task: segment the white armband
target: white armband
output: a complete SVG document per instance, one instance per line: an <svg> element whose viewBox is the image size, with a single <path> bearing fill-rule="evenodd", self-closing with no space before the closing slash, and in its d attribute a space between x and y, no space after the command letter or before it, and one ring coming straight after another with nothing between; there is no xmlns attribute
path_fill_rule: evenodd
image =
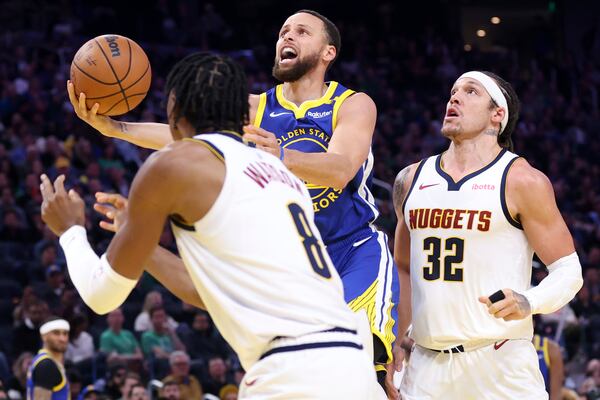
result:
<svg viewBox="0 0 600 400"><path fill-rule="evenodd" d="M65 255L70 278L85 303L95 312L99 314L105 314L115 309L121 305L135 286L138 281L122 276L113 270L104 254L99 258L89 244L85 228L79 225L74 225L61 235L59 240Z"/></svg>
<svg viewBox="0 0 600 400"><path fill-rule="evenodd" d="M562 258L547 266L550 274L545 278L536 286L522 293L530 303L532 314L546 314L551 313L559 309L572 300L583 285L582 269L576 252Z"/></svg>

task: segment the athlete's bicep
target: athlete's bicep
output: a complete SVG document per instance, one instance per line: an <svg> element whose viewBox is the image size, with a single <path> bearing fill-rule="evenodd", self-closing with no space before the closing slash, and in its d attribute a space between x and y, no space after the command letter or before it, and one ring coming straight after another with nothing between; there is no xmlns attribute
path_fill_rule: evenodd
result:
<svg viewBox="0 0 600 400"><path fill-rule="evenodd" d="M351 176L354 176L360 167L366 160L369 153L376 120L377 113L375 104L369 96L363 93L357 93L346 99L340 108L337 120L328 148L328 153L338 154L346 157L350 165Z"/></svg>
<svg viewBox="0 0 600 400"><path fill-rule="evenodd" d="M174 188L174 177L169 176L169 168L165 168L165 156L161 160L149 159L141 168L133 181L130 192L126 221L120 230L116 233L107 250L107 259L109 263L116 272L130 279L138 279L158 243L165 224L173 199L177 194Z"/></svg>
<svg viewBox="0 0 600 400"><path fill-rule="evenodd" d="M33 399L38 400L51 400L52 394L51 390L40 387L34 387L33 394Z"/></svg>
<svg viewBox="0 0 600 400"><path fill-rule="evenodd" d="M528 240L533 249L544 263L548 265L565 256L572 254L575 250L573 240L566 224L557 206L551 182L545 175L522 162L515 172L512 167L507 181L508 195L512 197L518 213L518 217L522 225Z"/></svg>
<svg viewBox="0 0 600 400"><path fill-rule="evenodd" d="M412 164L400 171L395 180L393 188L393 201L397 219L397 223L394 241L394 259L398 267L408 273L410 272L410 233L404 219L404 213L403 206L413 181L417 164Z"/></svg>

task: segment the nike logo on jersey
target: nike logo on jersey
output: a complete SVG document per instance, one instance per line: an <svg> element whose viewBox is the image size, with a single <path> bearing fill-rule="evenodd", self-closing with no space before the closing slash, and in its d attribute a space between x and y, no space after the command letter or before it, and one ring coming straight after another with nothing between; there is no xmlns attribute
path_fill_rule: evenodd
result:
<svg viewBox="0 0 600 400"><path fill-rule="evenodd" d="M272 112L268 115L271 117L276 117L284 115L289 115L293 113L289 112L282 112L278 113Z"/></svg>
<svg viewBox="0 0 600 400"><path fill-rule="evenodd" d="M246 380L245 385L247 386L251 386L256 382L258 378L257 378L250 380Z"/></svg>
<svg viewBox="0 0 600 400"><path fill-rule="evenodd" d="M494 343L494 350L497 350L501 348L499 347L502 347L507 341L508 343L508 339L507 339L503 340L504 341Z"/></svg>
<svg viewBox="0 0 600 400"><path fill-rule="evenodd" d="M434 183L436 184L432 184L426 185L422 184L419 186L419 190L421 190L434 186L439 185L439 183Z"/></svg>
<svg viewBox="0 0 600 400"><path fill-rule="evenodd" d="M372 237L368 237L366 238L361 240L354 243L353 246L353 247L357 247L369 240Z"/></svg>

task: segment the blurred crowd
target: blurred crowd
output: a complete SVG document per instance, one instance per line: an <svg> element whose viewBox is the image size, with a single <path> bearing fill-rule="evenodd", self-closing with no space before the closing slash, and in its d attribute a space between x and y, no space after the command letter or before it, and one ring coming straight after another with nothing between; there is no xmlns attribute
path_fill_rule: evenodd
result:
<svg viewBox="0 0 600 400"><path fill-rule="evenodd" d="M76 189L86 201L88 237L98 253L104 251L112 235L99 228L100 217L91 208L97 191L117 192L127 196L132 177L150 152L121 141L105 138L77 119L67 98L65 87L71 60L80 45L97 33L123 33L142 44L153 66L153 87L142 104L123 119L164 122L163 81L174 62L192 50L221 50L233 55L246 66L251 92L258 93L274 85L270 72L276 33L284 19L262 19L260 13L248 13L245 20L235 20L209 3L182 1L175 7L169 2L156 0L121 32L119 10L99 5L87 8L81 1L51 3L35 10L29 8L34 2L8 2L7 13L15 13L0 38L0 265L0 398L23 399L27 367L40 346L38 328L48 315L59 315L72 323L66 361L73 398L145 399L151 390L168 399L237 398L237 387L243 375L239 362L205 313L175 299L146 274L123 306L104 317L93 314L83 303L69 281L64 258L56 237L45 227L40 218L39 175L44 172L52 178L65 173L67 187ZM395 24L393 4L386 2L359 21L325 12L342 30L342 52L329 77L349 87L367 92L378 105L378 121L374 137L375 177L381 182L375 189L382 214L378 222L392 238L396 223L388 186L402 167L441 151L448 145L439 132L451 84L464 71L474 69L494 71L513 84L522 102L521 118L514 136L515 151L548 175L554 185L557 201L573 235L584 270L584 287L570 304L554 314L538 319L537 331L558 341L566 366L565 385L584 399L597 395L600 388L600 210L600 139L594 134L600 131L600 64L592 56L577 58L568 52L558 55L558 49L529 42L508 51L482 52L475 46L466 51L459 36L426 20L408 35ZM173 235L165 228L160 244L175 251ZM540 262L534 262L534 284L548 273ZM260 33L248 28L260 23Z"/></svg>

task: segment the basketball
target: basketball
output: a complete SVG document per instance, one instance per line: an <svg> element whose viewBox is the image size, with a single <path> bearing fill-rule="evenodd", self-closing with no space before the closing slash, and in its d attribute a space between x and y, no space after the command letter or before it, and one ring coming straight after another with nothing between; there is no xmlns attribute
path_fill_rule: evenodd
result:
<svg viewBox="0 0 600 400"><path fill-rule="evenodd" d="M70 70L70 78L77 96L82 92L86 95L86 104L89 109L96 103L99 103L98 114L110 116L121 115L133 109L140 104L148 92L151 82L151 68L148 58L143 50L136 42L123 36L111 34L99 36L86 42L76 53L72 62Z"/></svg>

